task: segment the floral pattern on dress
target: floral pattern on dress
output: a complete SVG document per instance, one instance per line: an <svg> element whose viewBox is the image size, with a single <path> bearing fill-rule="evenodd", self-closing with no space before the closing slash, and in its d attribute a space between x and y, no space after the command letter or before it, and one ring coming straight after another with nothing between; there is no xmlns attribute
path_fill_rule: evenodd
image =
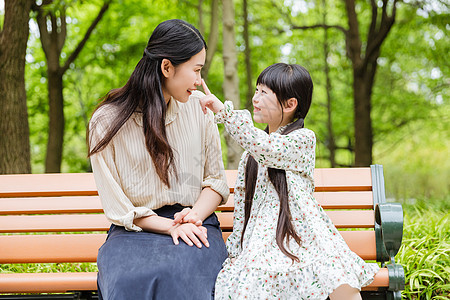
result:
<svg viewBox="0 0 450 300"><path fill-rule="evenodd" d="M367 263L349 249L347 244L324 211L314 198L315 134L311 130L304 128L293 131L286 135L280 135L285 126L270 134L253 126L249 111L234 110L231 101L225 101L225 108L214 116L216 123L224 123L226 130L245 150L239 164L234 197L235 202L233 232L226 242L229 256L217 278L215 290L215 299L326 299L330 293L343 283L359 289L371 283L380 266L375 263ZM289 194L289 206L294 227L301 240L301 246L291 239L287 244L287 249L300 259L295 263L281 252L276 242L276 232L279 210L279 199L277 193L268 176L268 167L285 170ZM244 216L245 168L250 154L259 163L254 197L250 216L241 246ZM236 258L235 262L231 264L231 258Z"/></svg>

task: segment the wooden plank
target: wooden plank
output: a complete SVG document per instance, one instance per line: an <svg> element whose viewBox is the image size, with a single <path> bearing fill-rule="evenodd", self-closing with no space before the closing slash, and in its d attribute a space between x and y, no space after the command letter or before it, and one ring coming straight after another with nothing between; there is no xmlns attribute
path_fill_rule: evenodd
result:
<svg viewBox="0 0 450 300"><path fill-rule="evenodd" d="M318 203L325 209L373 209L373 195L371 191L355 191L351 192L315 192L314 196Z"/></svg>
<svg viewBox="0 0 450 300"><path fill-rule="evenodd" d="M319 169L315 169L314 179L315 181L315 192L326 191L368 191L372 190L371 172L370 168L321 168Z"/></svg>
<svg viewBox="0 0 450 300"><path fill-rule="evenodd" d="M233 228L233 219L234 221L233 213L231 212L224 212L220 213L217 213L217 216L219 220L221 229L224 230L232 230Z"/></svg>
<svg viewBox="0 0 450 300"><path fill-rule="evenodd" d="M72 291L92 291L97 290L97 272L71 272L69 273L26 273L4 274L0 274L0 290L3 293L62 293Z"/></svg>
<svg viewBox="0 0 450 300"><path fill-rule="evenodd" d="M38 196L42 197L53 196L81 196L96 195L98 194L92 173L59 173L57 174L27 174L1 175L0 180L0 197L33 197Z"/></svg>
<svg viewBox="0 0 450 300"><path fill-rule="evenodd" d="M97 283L96 285L97 276L97 272L74 272L72 273L33 273L11 274L0 274L0 290L4 293L42 293L46 292L53 293L60 293L72 291L93 291L97 289ZM363 287L362 290L373 290L380 287L385 287L389 286L389 278L387 268L382 268L375 276L373 282L367 287Z"/></svg>
<svg viewBox="0 0 450 300"><path fill-rule="evenodd" d="M370 168L317 168L314 173L315 187L316 192L331 191L372 191L371 171ZM237 176L237 170L226 170L228 185L234 190L235 181Z"/></svg>
<svg viewBox="0 0 450 300"><path fill-rule="evenodd" d="M98 250L106 239L106 234L55 234L53 235L28 235L0 236L0 264L13 263L48 263L71 262L96 262Z"/></svg>
<svg viewBox="0 0 450 300"><path fill-rule="evenodd" d="M14 216L16 215L8 216L0 216L0 233L40 232L72 232L95 231L105 231L109 230L111 223L106 218L104 214L92 214L90 215L52 215Z"/></svg>
<svg viewBox="0 0 450 300"><path fill-rule="evenodd" d="M238 171L236 170L225 170L227 181L227 183L230 188L230 192L233 193L234 193L235 182L236 182Z"/></svg>
<svg viewBox="0 0 450 300"><path fill-rule="evenodd" d="M39 197L17 198L0 198L0 215L23 214L52 214L75 213L102 213L103 211L99 196L74 196L70 197Z"/></svg>
<svg viewBox="0 0 450 300"><path fill-rule="evenodd" d="M356 191L352 192L315 192L314 196L318 203L325 209L373 209L373 195L371 191ZM234 194L231 194L226 204L219 206L217 210L224 211L234 211Z"/></svg>
<svg viewBox="0 0 450 300"><path fill-rule="evenodd" d="M81 262L95 262L98 250L106 238L106 234L70 234L56 235L31 235L9 236L0 236L0 263L24 263ZM376 260L376 255L375 236L374 231L339 231L351 249L361 257L366 260ZM230 232L223 232L224 240L229 236Z"/></svg>
<svg viewBox="0 0 450 300"><path fill-rule="evenodd" d="M59 173L57 174L24 174L2 175L0 182L0 197L34 197L38 196L42 197L53 196L75 196L98 195L97 190L92 173ZM315 170L315 179L316 191L371 191L371 177L370 168L324 168ZM227 182L233 192L237 174L237 170L226 170Z"/></svg>
<svg viewBox="0 0 450 300"><path fill-rule="evenodd" d="M73 196L71 197L34 197L22 198L0 198L0 215L25 214L53 214L76 213L102 213L103 211L99 196ZM325 209L373 209L372 192L366 191L364 192L315 192L314 196L320 205ZM234 194L231 194L226 204L219 206L217 210L224 211L234 211Z"/></svg>
<svg viewBox="0 0 450 300"><path fill-rule="evenodd" d="M106 218L104 214L85 214L81 215L46 215L18 216L14 215L8 216L0 216L0 233L46 232L73 232L96 231L107 231L111 224ZM337 228L374 228L374 215L373 211L365 211L356 210L352 211L325 211ZM222 212L217 214L222 229L227 230L232 230L233 226L233 212Z"/></svg>
<svg viewBox="0 0 450 300"><path fill-rule="evenodd" d="M373 228L375 223L373 211L353 210L355 211L326 211L326 214L329 216L336 228ZM223 212L221 213L217 213L222 230L232 230L234 218L232 212Z"/></svg>
<svg viewBox="0 0 450 300"><path fill-rule="evenodd" d="M348 245L350 249L358 255L365 260L376 260L376 248L375 231L340 231L340 233ZM230 236L231 232L229 231L224 231L222 234L225 241Z"/></svg>

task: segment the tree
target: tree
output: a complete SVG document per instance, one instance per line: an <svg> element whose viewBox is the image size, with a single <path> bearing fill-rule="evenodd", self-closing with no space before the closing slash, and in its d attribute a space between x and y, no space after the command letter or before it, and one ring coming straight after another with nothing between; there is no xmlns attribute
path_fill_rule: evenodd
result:
<svg viewBox="0 0 450 300"><path fill-rule="evenodd" d="M237 58L234 25L235 21L234 16L234 5L233 0L223 0L223 49L224 71L224 82L223 87L225 99L232 101L236 109L240 109L239 85L237 71ZM237 169L242 151L241 147L233 140L229 134L225 133L225 138L227 145L228 152L227 153L227 168L232 169Z"/></svg>
<svg viewBox="0 0 450 300"><path fill-rule="evenodd" d="M245 47L244 53L245 57L246 77L246 83L247 87L245 103L245 108L249 110L252 105L252 98L254 93L254 89L252 77L251 58L251 52L249 34L249 27L248 4L248 0L243 0L243 15L244 25L243 36Z"/></svg>
<svg viewBox="0 0 450 300"><path fill-rule="evenodd" d="M98 23L99 23L109 6L109 1L104 3L97 16L93 21L84 36L75 49L64 63L60 62L61 53L65 43L67 34L66 13L67 7L63 4L52 7L47 7L53 2L50 0L44 2L40 5L36 5L33 10L37 11L36 19L39 27L40 39L45 55L47 62L47 81L49 101L49 123L47 149L45 165L45 172L49 173L60 172L63 148L64 126L65 122L64 115L63 80L63 76L80 53Z"/></svg>
<svg viewBox="0 0 450 300"><path fill-rule="evenodd" d="M31 8L33 1L29 0L11 0L5 2L5 12L3 26L0 30L0 144L0 174L23 173L31 173L29 133L28 116L26 100L25 79L25 59L29 29L28 25Z"/></svg>
<svg viewBox="0 0 450 300"><path fill-rule="evenodd" d="M326 91L327 105L326 103L327 111L327 131L328 133L326 145L329 151L329 156L330 164L332 168L336 167L336 145L333 128L332 115L332 102L331 89L332 91L331 83L329 66L328 61L329 52L328 29L324 29L324 39L323 43L324 53L324 71L326 79ZM322 0L323 12L323 23L325 24L328 22L326 21L327 11L326 0Z"/></svg>
<svg viewBox="0 0 450 300"><path fill-rule="evenodd" d="M380 1L370 0L370 21L368 26L367 35L365 43L362 41L360 25L356 8L355 0L344 0L346 14L347 16L347 29L340 25L331 25L323 23L307 26L296 25L288 14L291 25L290 30L304 30L321 28L326 30L331 28L336 29L344 34L347 58L350 60L352 66L353 82L352 84L353 92L354 131L355 137L354 149L355 153L354 166L369 166L372 162L373 135L371 113L372 104L371 102L373 89L377 67L377 60L380 55L382 45L395 22L397 6L398 0L384 0Z"/></svg>
<svg viewBox="0 0 450 300"><path fill-rule="evenodd" d="M208 49L206 56L206 61L204 66L202 69L202 76L207 80L210 67L215 53L217 49L218 42L219 36L219 0L212 0L211 2L210 25L210 29L207 43Z"/></svg>

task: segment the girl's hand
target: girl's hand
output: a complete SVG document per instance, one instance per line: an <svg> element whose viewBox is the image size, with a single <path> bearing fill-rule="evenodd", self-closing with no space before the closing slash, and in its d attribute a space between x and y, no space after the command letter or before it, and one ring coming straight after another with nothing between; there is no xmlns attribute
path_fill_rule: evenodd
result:
<svg viewBox="0 0 450 300"><path fill-rule="evenodd" d="M191 223L185 223L183 224L175 225L169 231L175 245L179 244L178 238L181 238L184 242L190 246L196 245L198 248L202 248L202 242L206 247L210 247L206 235L206 228L202 226L197 226Z"/></svg>
<svg viewBox="0 0 450 300"><path fill-rule="evenodd" d="M191 223L197 226L201 226L202 225L202 221L199 217L197 213L191 210L191 208L184 208L182 211L174 214L174 224L189 223Z"/></svg>
<svg viewBox="0 0 450 300"><path fill-rule="evenodd" d="M202 86L205 93L205 96L203 97L199 100L203 111L206 115L207 111L206 108L208 108L215 113L216 113L223 109L224 107L223 103L214 95L211 93L204 80L202 78Z"/></svg>

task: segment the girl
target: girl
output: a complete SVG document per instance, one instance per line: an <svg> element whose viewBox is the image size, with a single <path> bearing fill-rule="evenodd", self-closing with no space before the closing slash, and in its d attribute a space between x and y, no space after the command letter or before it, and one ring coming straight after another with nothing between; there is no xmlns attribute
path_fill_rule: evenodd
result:
<svg viewBox="0 0 450 300"><path fill-rule="evenodd" d="M100 299L212 299L216 277L227 254L217 218L213 212L219 203L226 201L229 193L221 159L220 138L212 113L204 115L198 100L203 94L195 90L201 83L200 71L205 62L206 45L204 39L196 28L182 20L168 20L158 25L153 32L142 57L125 86L109 92L92 116L88 131L89 152L95 179L105 214L112 223L107 239L98 254L98 290Z"/></svg>
<svg viewBox="0 0 450 300"><path fill-rule="evenodd" d="M304 128L303 124L311 103L313 84L308 71L299 65L279 63L268 67L258 76L256 91L253 98L254 120L259 123L268 123L265 131L254 128L249 111L233 110L233 104L228 101L223 104L211 93L203 82L206 96L200 100L205 113L207 108L216 113L215 122L224 124L227 131L245 150L240 162L235 190L234 229L227 241L229 257L225 262L216 282L216 299L327 299L360 299L359 289L370 283L378 269L377 264L368 264L351 251L328 217L313 197L314 187L313 175L315 162L315 135L311 130Z"/></svg>

